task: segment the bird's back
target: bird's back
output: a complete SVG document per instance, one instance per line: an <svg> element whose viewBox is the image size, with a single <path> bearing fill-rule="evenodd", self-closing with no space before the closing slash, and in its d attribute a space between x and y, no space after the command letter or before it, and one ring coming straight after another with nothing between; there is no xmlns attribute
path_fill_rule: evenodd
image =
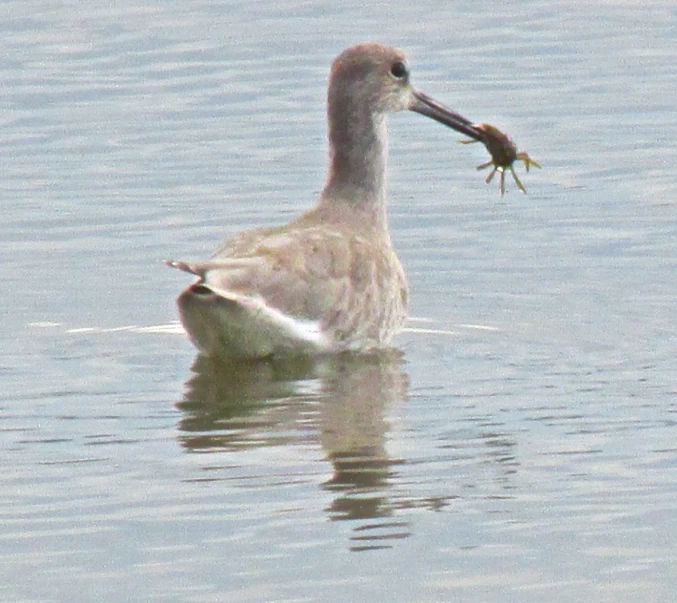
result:
<svg viewBox="0 0 677 603"><path fill-rule="evenodd" d="M316 209L283 227L261 229L242 233L223 246L208 262L172 264L199 276L199 280L183 292L179 299L182 322L199 348L211 355L257 357L294 353L334 352L346 349L364 350L387 346L406 318L407 288L403 270L386 234L375 233L369 225L359 220L329 219Z"/></svg>

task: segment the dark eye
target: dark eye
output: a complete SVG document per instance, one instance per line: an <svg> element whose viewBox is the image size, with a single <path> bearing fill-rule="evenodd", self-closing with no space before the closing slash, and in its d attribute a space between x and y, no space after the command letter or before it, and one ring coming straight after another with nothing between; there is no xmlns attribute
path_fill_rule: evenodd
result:
<svg viewBox="0 0 677 603"><path fill-rule="evenodd" d="M400 61L396 61L398 62L393 63L390 70L391 75L397 79L401 79L407 77L407 69L405 64Z"/></svg>

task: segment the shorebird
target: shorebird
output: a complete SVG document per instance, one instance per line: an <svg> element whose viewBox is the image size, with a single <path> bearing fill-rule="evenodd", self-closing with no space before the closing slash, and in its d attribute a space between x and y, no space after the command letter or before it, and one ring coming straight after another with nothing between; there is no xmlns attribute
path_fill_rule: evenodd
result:
<svg viewBox="0 0 677 603"><path fill-rule="evenodd" d="M388 347L407 317L408 291L404 270L393 248L386 213L387 113L409 110L422 114L481 142L484 135L471 122L411 86L408 62L403 52L380 44L366 43L345 49L333 62L329 80L327 102L329 150L329 176L316 206L287 225L240 233L204 262L166 261L169 265L196 275L198 279L179 295L177 302L184 327L197 348L207 355L229 359L240 359L371 350Z"/></svg>

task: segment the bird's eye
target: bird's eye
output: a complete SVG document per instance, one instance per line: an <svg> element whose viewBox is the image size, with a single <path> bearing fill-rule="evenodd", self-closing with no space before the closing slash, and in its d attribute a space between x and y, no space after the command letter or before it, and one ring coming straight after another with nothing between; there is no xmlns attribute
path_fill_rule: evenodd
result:
<svg viewBox="0 0 677 603"><path fill-rule="evenodd" d="M398 62L393 63L390 70L390 74L397 79L404 79L407 75L407 68L405 64L400 61L396 61Z"/></svg>

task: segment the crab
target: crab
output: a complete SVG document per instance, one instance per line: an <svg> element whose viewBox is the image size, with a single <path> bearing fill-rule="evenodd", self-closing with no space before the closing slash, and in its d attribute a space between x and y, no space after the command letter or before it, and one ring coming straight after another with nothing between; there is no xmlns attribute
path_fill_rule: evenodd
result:
<svg viewBox="0 0 677 603"><path fill-rule="evenodd" d="M505 170L509 169L518 187L522 193L526 193L526 189L515 172L513 165L516 161L523 161L527 173L532 165L541 169L541 165L532 158L525 152L518 152L516 145L509 136L490 124L473 124L473 130L479 134L477 139L459 141L464 144L469 144L479 142L483 143L491 155L491 160L480 165L475 169L482 170L494 166L486 179L486 183L490 183L496 173L500 172L500 187L501 195L505 195Z"/></svg>

